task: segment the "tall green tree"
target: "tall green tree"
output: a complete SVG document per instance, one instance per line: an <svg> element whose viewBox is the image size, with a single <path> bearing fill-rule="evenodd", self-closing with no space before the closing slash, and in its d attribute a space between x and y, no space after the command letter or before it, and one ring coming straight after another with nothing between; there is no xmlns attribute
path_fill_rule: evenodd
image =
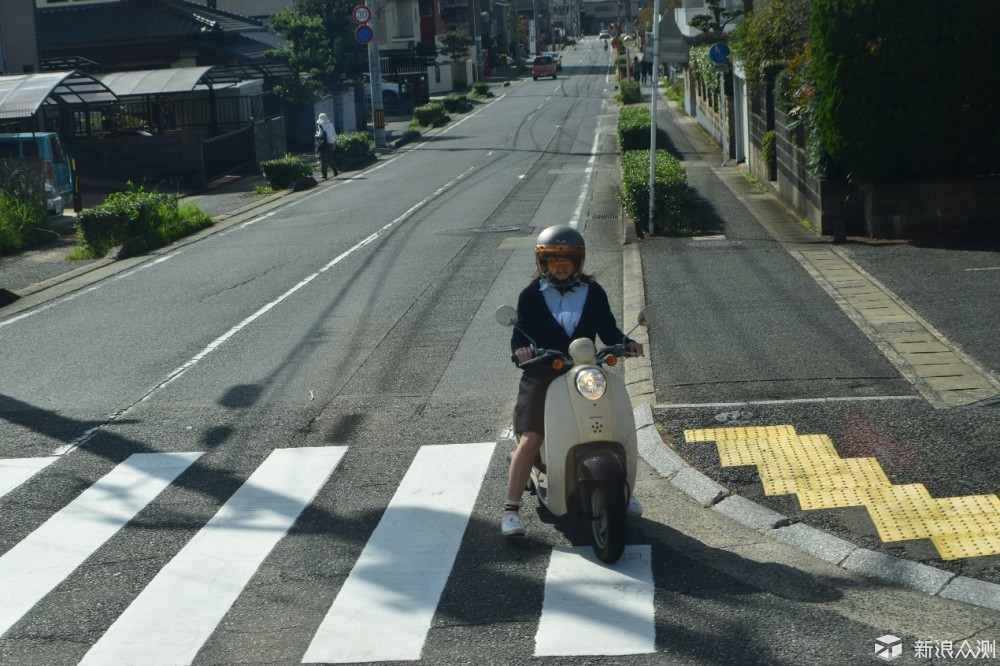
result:
<svg viewBox="0 0 1000 666"><path fill-rule="evenodd" d="M441 52L452 60L459 61L469 58L471 48L474 42L467 31L463 30L454 30L446 33L440 38L443 46Z"/></svg>
<svg viewBox="0 0 1000 666"><path fill-rule="evenodd" d="M706 7L710 13L693 16L688 22L690 26L701 31L713 41L717 41L723 36L725 28L731 22L744 15L744 7L722 7L719 0L707 0Z"/></svg>
<svg viewBox="0 0 1000 666"><path fill-rule="evenodd" d="M362 73L368 70L368 47L358 43L355 37L356 24L352 17L352 9L358 3L354 0L296 0L295 4L273 16L272 27L286 39L284 47L267 52L270 58L286 63L302 75L298 80L294 80L280 87L277 92L290 101L313 101L339 80L359 78Z"/></svg>
<svg viewBox="0 0 1000 666"><path fill-rule="evenodd" d="M729 42L734 59L742 63L749 86L754 89L759 85L773 82L773 77L790 61L804 53L810 37L811 0L771 0L755 11L749 12L746 19L737 25Z"/></svg>

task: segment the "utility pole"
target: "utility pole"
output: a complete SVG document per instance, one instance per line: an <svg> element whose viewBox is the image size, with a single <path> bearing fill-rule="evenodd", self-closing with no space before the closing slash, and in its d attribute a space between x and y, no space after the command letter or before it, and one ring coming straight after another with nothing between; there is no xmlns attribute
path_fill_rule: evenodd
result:
<svg viewBox="0 0 1000 666"><path fill-rule="evenodd" d="M372 106L374 143L376 148L386 148L384 106L381 88L381 69L377 27L376 0L365 0L365 6L369 8L370 16L369 20L373 34L372 40L368 44L370 90Z"/></svg>
<svg viewBox="0 0 1000 666"><path fill-rule="evenodd" d="M648 230L649 235L654 235L655 189L657 126L658 69L660 8L660 0L654 0L653 19L652 57L651 100L650 166L649 183Z"/></svg>

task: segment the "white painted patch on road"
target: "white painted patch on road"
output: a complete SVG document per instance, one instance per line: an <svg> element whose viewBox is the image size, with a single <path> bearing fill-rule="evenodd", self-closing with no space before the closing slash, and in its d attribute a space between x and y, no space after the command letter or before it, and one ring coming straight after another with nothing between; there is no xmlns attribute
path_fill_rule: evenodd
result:
<svg viewBox="0 0 1000 666"><path fill-rule="evenodd" d="M484 443L425 446L421 448L303 657L303 663L341 663L419 659L438 603L451 570L496 444Z"/></svg>
<svg viewBox="0 0 1000 666"><path fill-rule="evenodd" d="M914 395L894 395L892 396L855 396L773 400L766 400L743 402L717 403L656 404L651 407L655 409L667 410L672 409L713 408L735 408L753 406L808 404L818 404L840 402L866 402L889 401L903 401L922 400L922 396Z"/></svg>
<svg viewBox="0 0 1000 666"><path fill-rule="evenodd" d="M84 657L80 664L106 665L147 665L190 664L262 562L290 528L342 459L348 447L303 447L274 450L213 517L157 575Z"/></svg>
<svg viewBox="0 0 1000 666"><path fill-rule="evenodd" d="M7 459L0 461L0 498L16 488L53 462L58 460L58 456L45 456L47 457Z"/></svg>
<svg viewBox="0 0 1000 666"><path fill-rule="evenodd" d="M589 547L558 547L553 550L546 576L543 607L536 638L535 656L610 655L645 654L655 652L654 589L651 567L651 546L628 546L620 561L610 565L599 562Z"/></svg>
<svg viewBox="0 0 1000 666"><path fill-rule="evenodd" d="M0 636L9 629L39 601L69 575L203 454L199 452L134 454L121 463L0 558Z"/></svg>

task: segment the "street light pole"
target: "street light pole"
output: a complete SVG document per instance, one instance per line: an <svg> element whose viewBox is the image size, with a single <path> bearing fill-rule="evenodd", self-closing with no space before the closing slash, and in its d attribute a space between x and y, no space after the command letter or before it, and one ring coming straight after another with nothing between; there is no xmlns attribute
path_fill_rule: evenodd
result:
<svg viewBox="0 0 1000 666"><path fill-rule="evenodd" d="M660 4L660 0L654 0L653 19L652 57L651 100L650 166L649 183L648 230L649 235L654 235L655 189L656 159L657 123L658 71Z"/></svg>

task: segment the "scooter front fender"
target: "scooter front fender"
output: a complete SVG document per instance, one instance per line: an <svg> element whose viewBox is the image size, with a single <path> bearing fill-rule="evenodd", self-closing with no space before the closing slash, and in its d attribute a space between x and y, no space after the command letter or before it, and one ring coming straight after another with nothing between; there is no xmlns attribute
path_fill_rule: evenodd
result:
<svg viewBox="0 0 1000 666"><path fill-rule="evenodd" d="M628 475L627 468L620 454L610 449L598 451L584 450L577 455L577 484L593 481L628 481Z"/></svg>

